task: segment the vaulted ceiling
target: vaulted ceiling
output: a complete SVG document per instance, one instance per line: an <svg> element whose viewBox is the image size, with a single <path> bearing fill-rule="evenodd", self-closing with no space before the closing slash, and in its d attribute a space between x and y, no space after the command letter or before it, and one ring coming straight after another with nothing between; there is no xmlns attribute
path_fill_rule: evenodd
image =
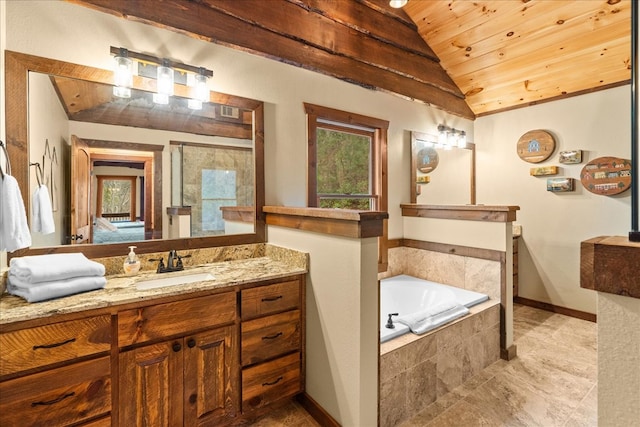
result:
<svg viewBox="0 0 640 427"><path fill-rule="evenodd" d="M631 28L631 0L500 0L480 1L458 0L409 0L404 10L416 24L419 33L440 59L440 64L464 94L467 103L477 116L517 106L526 106L542 101L628 83L630 78Z"/></svg>
<svg viewBox="0 0 640 427"><path fill-rule="evenodd" d="M315 71L375 90L380 90L438 107L453 114L472 119L481 115L629 83L630 79L631 0L410 0L403 9L392 9L386 0L166 0L68 0L131 20L136 20Z"/></svg>

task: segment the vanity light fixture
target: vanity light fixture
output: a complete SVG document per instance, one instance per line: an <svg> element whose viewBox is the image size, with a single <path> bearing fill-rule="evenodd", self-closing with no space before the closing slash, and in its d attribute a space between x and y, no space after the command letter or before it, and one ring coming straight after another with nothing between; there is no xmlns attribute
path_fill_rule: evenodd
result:
<svg viewBox="0 0 640 427"><path fill-rule="evenodd" d="M126 98L130 98L131 94L131 87L133 82L132 61L129 57L127 48L119 48L118 52L114 58L115 62L114 73L114 83L113 94L118 97Z"/></svg>
<svg viewBox="0 0 640 427"><path fill-rule="evenodd" d="M467 144L466 136L466 132L462 131L442 125L438 125L438 144L442 147L446 149L450 149L453 147L466 148Z"/></svg>
<svg viewBox="0 0 640 427"><path fill-rule="evenodd" d="M157 92L153 94L154 102L160 104L168 104L170 98L174 93L174 84L188 85L193 87L192 98L188 100L188 107L194 109L202 109L202 104L209 101L210 97L206 79L213 76L213 71L204 68L171 61L171 60L131 51L122 47L118 48L112 46L109 51L115 58L116 66L114 70L114 96L127 98L131 97L131 88L133 84L133 76L132 65L135 60L138 64L138 75L156 80Z"/></svg>
<svg viewBox="0 0 640 427"><path fill-rule="evenodd" d="M390 0L389 3L390 6L394 8L400 8L406 5L408 1L409 0Z"/></svg>

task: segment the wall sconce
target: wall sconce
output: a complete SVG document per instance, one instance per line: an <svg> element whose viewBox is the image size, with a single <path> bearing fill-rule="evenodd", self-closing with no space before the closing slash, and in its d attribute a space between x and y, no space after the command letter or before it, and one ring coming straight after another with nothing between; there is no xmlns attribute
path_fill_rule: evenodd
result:
<svg viewBox="0 0 640 427"><path fill-rule="evenodd" d="M389 3L390 6L394 8L400 8L406 5L408 1L409 0L390 0Z"/></svg>
<svg viewBox="0 0 640 427"><path fill-rule="evenodd" d="M465 148L467 144L466 137L466 132L462 131L442 125L438 125L438 144L446 149L451 149L452 147Z"/></svg>
<svg viewBox="0 0 640 427"><path fill-rule="evenodd" d="M111 46L110 51L115 57L116 65L114 71L114 96L127 98L131 96L131 88L133 80L132 64L134 60L138 62L138 74L146 77L156 79L157 85L157 92L153 94L154 102L160 104L168 104L170 98L174 93L174 84L187 84L193 87L193 98L188 100L188 107L194 109L202 109L202 102L209 102L209 92L206 82L208 78L213 76L213 72L203 67L197 67L185 64L173 62L166 58L162 59L153 56L130 51L124 48L118 48Z"/></svg>

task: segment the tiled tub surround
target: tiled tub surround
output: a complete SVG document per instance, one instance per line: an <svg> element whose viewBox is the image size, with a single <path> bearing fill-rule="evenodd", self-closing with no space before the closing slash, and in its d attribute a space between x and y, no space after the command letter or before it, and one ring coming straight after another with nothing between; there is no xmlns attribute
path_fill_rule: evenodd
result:
<svg viewBox="0 0 640 427"><path fill-rule="evenodd" d="M465 382L499 359L500 351L500 339L499 302L491 300L470 308L471 313L464 317L421 336L406 334L381 345L380 368L380 427L395 426L421 412L425 407L434 402Z"/></svg>
<svg viewBox="0 0 640 427"><path fill-rule="evenodd" d="M471 308L468 315L423 335L406 334L380 345L380 427L395 426L417 414L427 406L456 388L500 358L500 317L501 263L497 261L401 246L389 250L389 269L381 278L405 274L487 294L490 300Z"/></svg>
<svg viewBox="0 0 640 427"><path fill-rule="evenodd" d="M384 278L402 274L405 274L419 278L462 288L489 295L490 299L500 301L501 293L501 265L500 261L486 259L402 246L389 249L388 253L389 267L386 273L378 278Z"/></svg>
<svg viewBox="0 0 640 427"><path fill-rule="evenodd" d="M138 301L219 288L251 282L258 280L271 279L307 272L308 254L267 244L256 244L182 251L181 255L192 254L191 258L185 259L185 272L155 274L157 263L148 261L149 258L166 257L165 253L144 254L140 255L143 270L133 277L122 274L122 263L125 257L95 259L106 266L107 283L104 289L69 296L62 298L31 304L16 296L5 294L0 297L0 325L50 316L106 307ZM139 280L200 272L209 272L214 276L214 280L146 290L136 290L135 283Z"/></svg>

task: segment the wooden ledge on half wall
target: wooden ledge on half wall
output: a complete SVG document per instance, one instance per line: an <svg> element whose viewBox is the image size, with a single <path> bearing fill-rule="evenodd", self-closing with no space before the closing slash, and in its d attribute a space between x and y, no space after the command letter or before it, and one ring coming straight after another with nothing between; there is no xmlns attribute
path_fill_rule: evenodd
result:
<svg viewBox="0 0 640 427"><path fill-rule="evenodd" d="M630 242L628 237L618 236L601 236L581 242L580 261L580 284L582 288L624 296L636 298L640 298L640 281L638 277L640 269L640 242Z"/></svg>
<svg viewBox="0 0 640 427"><path fill-rule="evenodd" d="M401 204L402 215L406 217L416 217L435 218L493 222L512 222L516 220L516 212L521 208L518 206L502 205L436 205L412 204Z"/></svg>
<svg viewBox="0 0 640 427"><path fill-rule="evenodd" d="M303 207L265 206L262 211L266 214L266 224L315 232L331 235L355 238L379 237L383 235L384 229L384 220L388 219L388 213L379 211L367 211Z"/></svg>
<svg viewBox="0 0 640 427"><path fill-rule="evenodd" d="M222 216L224 220L231 221L236 221L240 222L253 223L255 219L255 208L252 206L223 206L219 208L222 212Z"/></svg>

